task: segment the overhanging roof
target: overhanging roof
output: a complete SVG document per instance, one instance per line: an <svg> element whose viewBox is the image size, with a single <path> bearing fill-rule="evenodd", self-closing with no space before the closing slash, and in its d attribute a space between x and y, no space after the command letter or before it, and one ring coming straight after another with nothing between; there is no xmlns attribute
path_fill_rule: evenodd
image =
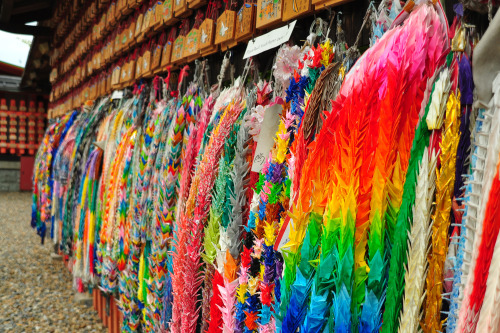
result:
<svg viewBox="0 0 500 333"><path fill-rule="evenodd" d="M37 21L39 22L47 20L51 18L52 14L53 0L0 0L0 30L18 34L27 34L37 36L49 36L51 33L51 29L40 24L36 26L26 25L26 23Z"/></svg>
<svg viewBox="0 0 500 333"><path fill-rule="evenodd" d="M6 75L20 77L22 76L24 68L17 66L1 61L0 62L0 75Z"/></svg>
<svg viewBox="0 0 500 333"><path fill-rule="evenodd" d="M49 79L51 69L50 64L50 59L48 51L50 43L50 38L41 36L38 36L33 39L27 61L24 70L21 83L21 88L25 90L30 90L46 94L50 93L51 87Z"/></svg>
<svg viewBox="0 0 500 333"><path fill-rule="evenodd" d="M50 72L49 56L48 51L53 32L47 23L51 19L53 12L54 0L0 0L0 30L18 34L26 34L34 36L26 65L22 76L21 89L35 91L41 93L46 93L50 92L49 76ZM39 23L35 26L25 24L35 21Z"/></svg>

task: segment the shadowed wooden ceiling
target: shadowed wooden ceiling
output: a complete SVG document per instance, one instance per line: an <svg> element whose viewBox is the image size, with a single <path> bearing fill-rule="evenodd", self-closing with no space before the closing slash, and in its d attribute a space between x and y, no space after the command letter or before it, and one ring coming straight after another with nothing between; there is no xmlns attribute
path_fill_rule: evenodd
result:
<svg viewBox="0 0 500 333"><path fill-rule="evenodd" d="M0 30L18 34L27 34L37 36L49 36L51 33L51 29L39 23L37 26L27 25L26 24L34 21L41 22L50 19L52 15L54 1L50 0L0 0Z"/></svg>

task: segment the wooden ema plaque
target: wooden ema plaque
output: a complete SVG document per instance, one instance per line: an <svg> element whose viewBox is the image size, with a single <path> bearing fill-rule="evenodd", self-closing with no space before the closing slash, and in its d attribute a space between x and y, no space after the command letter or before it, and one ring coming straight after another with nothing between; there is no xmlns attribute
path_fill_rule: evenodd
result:
<svg viewBox="0 0 500 333"><path fill-rule="evenodd" d="M117 57L120 53L121 55L122 48L121 50L122 45L121 36L121 32L118 32L115 37L114 42L114 48L115 54Z"/></svg>
<svg viewBox="0 0 500 333"><path fill-rule="evenodd" d="M171 41L167 41L167 43L163 46L161 59L161 63L160 68L164 68L171 64L171 59L173 44Z"/></svg>
<svg viewBox="0 0 500 333"><path fill-rule="evenodd" d="M119 83L120 89L127 81L127 77L129 64L127 61L122 67L122 69L120 75Z"/></svg>
<svg viewBox="0 0 500 333"><path fill-rule="evenodd" d="M122 31L120 36L121 42L121 48L123 51L127 51L128 50L129 40L128 42L129 34L129 30L130 26L127 25Z"/></svg>
<svg viewBox="0 0 500 333"><path fill-rule="evenodd" d="M172 51L171 61L173 64L177 64L183 61L183 51L185 39L185 36L179 35L175 41L174 40Z"/></svg>
<svg viewBox="0 0 500 333"><path fill-rule="evenodd" d="M236 23L235 40L238 42L251 38L255 31L255 19L256 7L252 4L244 4L237 13L236 18Z"/></svg>
<svg viewBox="0 0 500 333"><path fill-rule="evenodd" d="M121 67L117 65L117 66L114 67L111 81L111 85L113 89L117 89L120 82L121 72Z"/></svg>
<svg viewBox="0 0 500 333"><path fill-rule="evenodd" d="M136 61L135 68L135 78L138 79L142 78L142 56L139 56Z"/></svg>
<svg viewBox="0 0 500 333"><path fill-rule="evenodd" d="M129 8L134 9L138 8L140 5L142 1L140 0L128 0L127 3Z"/></svg>
<svg viewBox="0 0 500 333"><path fill-rule="evenodd" d="M155 32L160 30L163 26L163 13L164 7L163 9L164 2L162 1L157 1L156 5L155 6L155 21L154 30Z"/></svg>
<svg viewBox="0 0 500 333"><path fill-rule="evenodd" d="M345 3L352 1L353 0L325 0L327 1L321 0L313 0L314 10L320 10L326 7L338 6Z"/></svg>
<svg viewBox="0 0 500 333"><path fill-rule="evenodd" d="M116 23L115 8L116 10L116 3L117 2L113 1L108 9L107 13L107 17L109 26L114 27Z"/></svg>
<svg viewBox="0 0 500 333"><path fill-rule="evenodd" d="M155 65L155 62L158 62L157 67L153 69L152 70L153 74L158 74L166 70L164 66L162 66L162 59L164 47L164 45L157 45L157 49L160 48L159 51L154 50L156 51L154 52L159 52L159 58L158 55L155 53L153 53L153 65ZM156 58L157 56L158 58L158 59Z"/></svg>
<svg viewBox="0 0 500 333"><path fill-rule="evenodd" d="M142 58L142 65L141 76L144 77L148 77L152 74L151 69L151 60L152 62L151 51L148 49L147 49L144 54Z"/></svg>
<svg viewBox="0 0 500 333"><path fill-rule="evenodd" d="M97 87L95 82L93 82L90 87L90 93L89 91L90 98L88 99L92 100L95 100L97 97Z"/></svg>
<svg viewBox="0 0 500 333"><path fill-rule="evenodd" d="M174 1L176 0L166 0L163 4L163 26L170 26L177 22L178 20L174 15Z"/></svg>
<svg viewBox="0 0 500 333"><path fill-rule="evenodd" d="M141 33L140 33L138 41L143 41L149 32L151 28L151 21L154 20L153 9L154 8L148 8L145 13L141 29Z"/></svg>
<svg viewBox="0 0 500 333"><path fill-rule="evenodd" d="M283 16L282 21L288 21L296 18L311 12L311 0L292 0L288 1L284 1L283 6Z"/></svg>
<svg viewBox="0 0 500 333"><path fill-rule="evenodd" d="M206 0L187 0L188 7L191 9L196 9L204 5L209 1Z"/></svg>
<svg viewBox="0 0 500 333"><path fill-rule="evenodd" d="M185 40L183 57L188 59L188 63L192 59L196 59L198 56L198 45L199 33L199 29L195 29L193 28L187 35Z"/></svg>
<svg viewBox="0 0 500 333"><path fill-rule="evenodd" d="M127 0L123 0L124 4L124 5L121 10L121 15L123 16L127 16L133 12L134 10L134 8L128 5L128 1Z"/></svg>
<svg viewBox="0 0 500 333"><path fill-rule="evenodd" d="M135 40L136 20L132 21L128 31L127 48L130 48L134 46L136 41Z"/></svg>
<svg viewBox="0 0 500 333"><path fill-rule="evenodd" d="M215 35L215 43L216 45L220 44L234 41L235 30L236 16L236 12L229 10L225 10L217 20Z"/></svg>
<svg viewBox="0 0 500 333"><path fill-rule="evenodd" d="M122 15L122 10L127 7L127 0L117 0L116 5L116 9L115 9L118 14L118 15Z"/></svg>
<svg viewBox="0 0 500 333"><path fill-rule="evenodd" d="M156 30L157 32L161 26L163 21L162 18L163 2L161 1L155 1L152 7L151 6L152 12L149 27L149 34L150 36L156 34Z"/></svg>
<svg viewBox="0 0 500 333"><path fill-rule="evenodd" d="M221 51L225 52L226 51L233 48L234 47L238 44L237 41L233 40L220 44L221 48Z"/></svg>
<svg viewBox="0 0 500 333"><path fill-rule="evenodd" d="M106 93L109 94L112 90L112 83L111 85L112 79L112 73L108 71L107 75L106 76Z"/></svg>
<svg viewBox="0 0 500 333"><path fill-rule="evenodd" d="M198 49L203 56L216 52L217 48L214 44L215 27L215 23L212 19L206 18L200 26L199 31L200 31L200 35Z"/></svg>
<svg viewBox="0 0 500 333"><path fill-rule="evenodd" d="M131 63L133 62L130 60L129 61L125 63L124 67L122 70L122 83L121 81L122 86L126 86L128 85L130 81L131 67L135 67L135 63Z"/></svg>
<svg viewBox="0 0 500 333"><path fill-rule="evenodd" d="M128 37L128 33L127 29L123 29L121 33L119 34L120 44L120 50L125 51L126 51L127 41Z"/></svg>
<svg viewBox="0 0 500 333"><path fill-rule="evenodd" d="M144 18L144 14L142 13L141 12L138 16L135 27L134 38L137 43L139 43L139 38L142 30L142 26Z"/></svg>
<svg viewBox="0 0 500 333"><path fill-rule="evenodd" d="M282 21L282 4L283 0L258 0L257 6L257 10L256 29L263 29ZM291 2L293 0L284 0Z"/></svg>
<svg viewBox="0 0 500 333"><path fill-rule="evenodd" d="M135 80L136 61L136 60L131 59L129 63L129 64L127 72L127 78L128 84L126 85L131 85Z"/></svg>
<svg viewBox="0 0 500 333"><path fill-rule="evenodd" d="M153 51L151 67L151 71L155 74L157 70L160 66L161 62L162 49L162 45L158 44L156 44Z"/></svg>
<svg viewBox="0 0 500 333"><path fill-rule="evenodd" d="M180 18L185 18L191 15L192 11L188 8L187 4L187 0L174 0L174 13L175 17Z"/></svg>

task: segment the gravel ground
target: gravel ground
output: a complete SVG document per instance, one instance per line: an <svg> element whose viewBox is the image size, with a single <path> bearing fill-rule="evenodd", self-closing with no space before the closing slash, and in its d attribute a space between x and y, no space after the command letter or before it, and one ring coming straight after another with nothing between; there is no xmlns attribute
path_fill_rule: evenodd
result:
<svg viewBox="0 0 500 333"><path fill-rule="evenodd" d="M0 193L0 332L107 332L93 308L73 302L74 294L71 275L61 261L51 260L50 255L53 246L50 239L46 240L46 245L41 245L39 235L30 227L31 211L31 193Z"/></svg>

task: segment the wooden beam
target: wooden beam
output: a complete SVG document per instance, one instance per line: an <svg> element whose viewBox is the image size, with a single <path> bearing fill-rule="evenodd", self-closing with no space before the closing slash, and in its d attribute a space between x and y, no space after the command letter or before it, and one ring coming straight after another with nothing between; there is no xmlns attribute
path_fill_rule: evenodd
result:
<svg viewBox="0 0 500 333"><path fill-rule="evenodd" d="M2 0L2 2L0 10L0 22L3 23L8 23L10 20L11 14L13 7L13 0Z"/></svg>
<svg viewBox="0 0 500 333"><path fill-rule="evenodd" d="M18 15L13 14L11 17L10 22L16 22L18 25L22 23L27 23L37 21L39 22L47 20L51 18L52 16L52 12L51 8L47 8L32 12L28 12L21 14L16 14Z"/></svg>
<svg viewBox="0 0 500 333"><path fill-rule="evenodd" d="M34 26L14 24L6 24L2 22L0 22L0 30L17 34L23 34L37 36L51 36L52 32L50 28L42 26Z"/></svg>
<svg viewBox="0 0 500 333"><path fill-rule="evenodd" d="M52 7L50 1L31 1L29 2L25 2L19 5L14 5L14 6L11 12L11 15L15 15L33 12Z"/></svg>

